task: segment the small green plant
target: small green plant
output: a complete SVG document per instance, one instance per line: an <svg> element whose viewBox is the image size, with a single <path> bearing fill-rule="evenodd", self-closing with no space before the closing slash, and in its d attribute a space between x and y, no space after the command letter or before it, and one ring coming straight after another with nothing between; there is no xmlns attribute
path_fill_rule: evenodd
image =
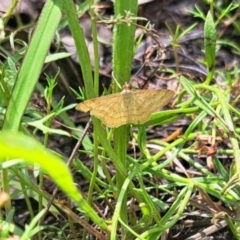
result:
<svg viewBox="0 0 240 240"><path fill-rule="evenodd" d="M181 87L177 93L172 108L154 113L146 123L138 126L126 125L113 129L103 125L99 119L92 117L93 126L91 134L87 134L89 124L83 129L72 122L66 111L74 108L76 103L64 107L64 97L56 103L53 97L58 72L54 78L47 76L47 87L43 88L37 82L44 63L69 56L63 53L46 58L51 41L59 25L68 23L75 41L84 81L84 98L89 99L99 96L98 41L96 19L113 27L113 76L122 76L118 80L121 87L130 79L133 58L136 48L135 31L137 26L154 37L156 33L152 31L148 24L144 27L138 25L137 21L144 18L137 18L137 0L114 1L115 16L111 19L105 19L95 13L93 0L80 6L77 12L72 1L67 0L57 1L47 1L26 52L20 70L14 62L21 60L20 54L9 55L6 61L0 64L0 85L1 123L2 131L0 135L1 186L0 203L0 238L6 239L14 235L24 239L30 239L34 237L38 239L56 238L61 239L86 239L89 232L97 239L159 239L185 218L211 219L214 225L219 219L224 220L235 237L239 239L239 200L240 150L239 119L240 115L238 107L239 97L238 83L239 73L237 68L226 73L216 70L216 46L225 42L218 39L216 28L224 18L229 18L237 5L231 4L222 10L221 4L210 5L210 12L206 15L199 7L193 12L195 16L204 20L204 50L207 73L206 80L198 84L185 76L180 76L178 53L182 38L194 28L194 24L182 31L178 26L174 32L169 26L176 66L175 73ZM154 137L148 139L149 130L153 124L156 129L162 125L175 123L179 118L188 118L190 122L185 131L168 141ZM14 211L10 201L1 202L3 194L13 199L23 195L25 200L30 217L29 223L23 230L12 224ZM91 64L82 29L77 18L77 13L81 14L88 9L91 19L95 61L93 78ZM50 135L73 137L78 141L69 158L48 148ZM43 94L46 102L46 108L44 114L27 106L36 84ZM69 218L59 227L45 225L44 218L48 211L57 216L62 212ZM85 194L78 189L69 168L87 181L88 188ZM57 186L52 195L42 190L45 181L49 176ZM68 126L67 130L54 129L53 123L58 117ZM92 160L92 169L83 162L82 155L76 154L80 147L83 154ZM54 197L58 187L69 197L66 201ZM223 155L234 158L228 170L221 159ZM206 155L206 165L201 165L195 161L197 155ZM114 81L107 93L117 93L121 89ZM31 203L31 198L38 202L38 213L36 214ZM138 154L129 153L129 143L138 150ZM220 84L214 78L219 75L225 80ZM42 144L36 137L40 131L43 137ZM235 51L240 51L237 45L231 45ZM2 23L6 24L9 18L8 14ZM214 20L214 13L219 13L218 18ZM13 194L10 190L11 186L16 189ZM67 19L61 19L63 11ZM33 177L38 177L39 182L35 182ZM226 144L224 150L220 144ZM173 171L174 165L179 170ZM231 95L237 95L235 100ZM235 23L235 30L239 30ZM220 201L221 205L215 202Z"/></svg>

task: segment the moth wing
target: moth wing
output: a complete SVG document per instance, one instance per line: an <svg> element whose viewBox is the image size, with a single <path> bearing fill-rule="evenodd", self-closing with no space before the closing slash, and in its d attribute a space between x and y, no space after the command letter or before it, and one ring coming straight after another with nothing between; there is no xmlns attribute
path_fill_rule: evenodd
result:
<svg viewBox="0 0 240 240"><path fill-rule="evenodd" d="M127 115L125 105L124 107L123 96L120 94L113 94L115 95L114 98L108 99L107 98L107 102L103 102L101 103L105 106L102 108L95 109L91 111L91 115L93 115L100 119L103 123L109 127L111 127L115 128L125 124L128 123L127 120Z"/></svg>
<svg viewBox="0 0 240 240"><path fill-rule="evenodd" d="M83 112L88 112L92 110L100 109L104 108L104 106L108 104L111 99L115 97L113 96L117 94L112 94L110 95L109 95L101 97L90 99L80 103L76 106L76 109Z"/></svg>
<svg viewBox="0 0 240 240"><path fill-rule="evenodd" d="M168 103L174 95L174 92L170 90L164 89L160 89L156 90L140 90L133 92L132 91L131 104L129 107L129 123L137 124L141 124L146 122L150 117L153 113L160 109Z"/></svg>

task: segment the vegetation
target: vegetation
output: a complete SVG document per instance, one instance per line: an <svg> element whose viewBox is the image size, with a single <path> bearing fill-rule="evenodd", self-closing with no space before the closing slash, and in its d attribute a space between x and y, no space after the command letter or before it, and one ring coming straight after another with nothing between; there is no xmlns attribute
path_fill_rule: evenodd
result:
<svg viewBox="0 0 240 240"><path fill-rule="evenodd" d="M94 235L96 239L159 239L170 231L177 232L175 226L185 219L206 220L220 228L218 224L227 225L229 230L236 239L240 239L239 230L240 191L239 184L240 169L239 90L239 69L235 67L229 70L216 68L216 53L218 45L227 45L239 56L239 46L230 41L219 40L216 29L222 22L232 18L239 5L231 3L227 6L210 2L208 14L196 6L193 15L204 20L204 44L205 64L208 70L206 78L203 82L195 82L189 77L179 74L178 67L172 74L178 77L179 83L176 89L176 95L170 110L156 112L148 122L140 126L125 125L115 129L108 128L102 125L100 120L92 117L92 135L86 134L88 130L75 125L67 111L75 109L76 103L64 107L64 98L57 102L54 95L57 73L55 77L47 77L48 86L44 90L37 81L45 63L68 57L67 53L59 53L46 57L52 40L56 32L67 21L75 42L84 82L84 88L78 98L90 99L99 95L99 75L97 27L97 20L109 25L114 25L114 34L112 46L112 62L113 76L122 76L118 80L119 85L114 80L111 87L112 92L119 92L126 79L130 79L134 53L139 43L134 39L136 27L140 27L147 34L156 35L149 24L141 26L136 22L144 19L136 16L138 11L137 0L130 0L115 1L115 16L111 19L100 18L95 11L94 3L90 0L76 8L71 0L48 0L45 5L26 51L26 45L15 53L6 51L0 45L0 51L8 58L1 63L0 76L1 130L0 137L1 185L0 204L1 208L0 223L0 239L11 239L14 235L22 239L87 239L88 234ZM168 126L185 117L192 120L183 133L178 132L172 133L170 140L166 141L156 138L147 139L149 126ZM94 52L94 78L92 74L92 67L82 28L79 26L78 15L84 11L90 11ZM23 195L30 215L29 223L23 230L14 223L14 208L8 198L15 199ZM76 139L77 143L69 158L49 148L49 138L53 135ZM47 105L45 114L27 107L36 85L43 92ZM172 45L178 63L177 52L182 38L194 28L195 24L182 30L178 27L174 31L168 26L171 33ZM59 199L43 190L44 181L49 177L68 197L66 201ZM45 223L45 217L49 211L55 216L66 214L68 220L63 225L55 226ZM77 187L70 171L79 173L87 184L87 193ZM80 145L84 154L93 160L92 168L85 165L78 152ZM56 117L68 126L68 130L60 130L53 127ZM128 152L130 139L134 140L139 152L137 156ZM206 165L196 162L194 155L206 155ZM38 202L38 213L35 212L31 202L31 197ZM221 160L222 155L232 160L229 167ZM13 36L2 37L2 42L12 41ZM239 26L232 21L234 31L239 32ZM6 26L9 15L5 15L2 24ZM215 79L220 75L224 81L219 84ZM172 165L177 165L181 171L175 171ZM39 140L38 132L43 133L43 138ZM23 57L21 68L17 67ZM39 180L33 182L33 176ZM25 51L22 56L19 51Z"/></svg>

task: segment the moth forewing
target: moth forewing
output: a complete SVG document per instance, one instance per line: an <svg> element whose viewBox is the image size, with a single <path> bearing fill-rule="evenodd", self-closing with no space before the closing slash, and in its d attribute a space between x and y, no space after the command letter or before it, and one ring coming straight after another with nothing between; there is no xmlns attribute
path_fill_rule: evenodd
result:
<svg viewBox="0 0 240 240"><path fill-rule="evenodd" d="M133 91L126 87L121 93L117 93L97 98L91 99L77 105L76 109L83 112L87 112L90 111L90 114L98 118L107 126L115 128L125 124L142 124L149 120L150 116L155 112L159 110L169 102L174 95L173 91L165 89L151 90L139 90Z"/></svg>

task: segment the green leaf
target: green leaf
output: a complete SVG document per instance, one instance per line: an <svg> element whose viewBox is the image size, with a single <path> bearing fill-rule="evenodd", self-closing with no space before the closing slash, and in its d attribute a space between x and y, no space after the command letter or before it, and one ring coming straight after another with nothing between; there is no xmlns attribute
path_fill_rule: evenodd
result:
<svg viewBox="0 0 240 240"><path fill-rule="evenodd" d="M215 64L216 46L216 31L214 22L212 16L210 12L208 12L205 23L204 28L204 46L206 59L208 68L210 71L214 68Z"/></svg>
<svg viewBox="0 0 240 240"><path fill-rule="evenodd" d="M107 230L107 226L104 222L84 199L74 184L72 176L69 170L66 166L64 162L56 155L52 153L35 140L34 139L19 133L5 131L0 134L0 161L2 162L6 159L16 159L21 158L30 164L37 163L43 170L47 172L56 184L78 205L80 209L84 211L94 222L104 230Z"/></svg>
<svg viewBox="0 0 240 240"><path fill-rule="evenodd" d="M8 106L3 127L5 129L10 129L15 131L19 129L20 123L25 110L29 100L39 76L49 49L51 41L54 35L61 17L61 10L59 6L59 1L55 0L51 1L47 1L42 12L30 44L26 54L15 84L11 99ZM42 40L44 35L44 41Z"/></svg>

